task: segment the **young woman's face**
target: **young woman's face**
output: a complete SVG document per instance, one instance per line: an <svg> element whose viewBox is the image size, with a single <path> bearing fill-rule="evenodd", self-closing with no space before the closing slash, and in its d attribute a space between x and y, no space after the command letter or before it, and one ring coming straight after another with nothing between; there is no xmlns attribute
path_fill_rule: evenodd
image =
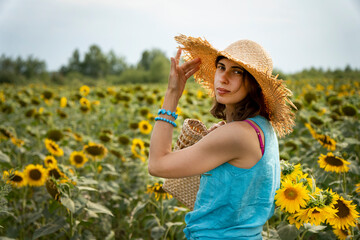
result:
<svg viewBox="0 0 360 240"><path fill-rule="evenodd" d="M246 87L246 79L244 79L243 68L238 64L228 59L224 58L217 63L214 82L214 89L216 100L220 103L226 105L232 105L237 103L244 99L247 95L248 91Z"/></svg>

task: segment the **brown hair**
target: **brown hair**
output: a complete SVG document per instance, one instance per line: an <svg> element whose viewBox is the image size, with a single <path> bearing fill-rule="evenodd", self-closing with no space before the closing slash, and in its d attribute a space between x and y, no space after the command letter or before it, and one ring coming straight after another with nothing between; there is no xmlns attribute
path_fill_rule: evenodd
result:
<svg viewBox="0 0 360 240"><path fill-rule="evenodd" d="M264 99L261 88L257 81L255 79L248 71L244 70L243 77L243 82L247 78L248 95L242 100L235 105L235 111L232 117L234 121L241 121L251 117L255 117L256 115L260 115L264 117L269 120L268 114L266 110ZM221 119L226 120L225 105L218 102L214 97L214 102L210 112L214 117ZM220 60L227 57L222 56L218 56L215 62L216 66Z"/></svg>

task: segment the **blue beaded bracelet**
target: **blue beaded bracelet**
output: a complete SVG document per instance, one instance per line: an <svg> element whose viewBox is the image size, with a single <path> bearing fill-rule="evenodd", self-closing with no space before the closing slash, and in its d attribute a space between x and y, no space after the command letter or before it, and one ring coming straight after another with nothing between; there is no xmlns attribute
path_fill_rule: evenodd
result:
<svg viewBox="0 0 360 240"><path fill-rule="evenodd" d="M156 121L160 120L163 121L164 121L171 124L175 127L177 126L176 123L168 119L160 117L156 117L155 120Z"/></svg>
<svg viewBox="0 0 360 240"><path fill-rule="evenodd" d="M176 120L178 116L175 112L171 112L170 110L160 109L158 111L158 115L161 114L166 114L175 118L175 120Z"/></svg>

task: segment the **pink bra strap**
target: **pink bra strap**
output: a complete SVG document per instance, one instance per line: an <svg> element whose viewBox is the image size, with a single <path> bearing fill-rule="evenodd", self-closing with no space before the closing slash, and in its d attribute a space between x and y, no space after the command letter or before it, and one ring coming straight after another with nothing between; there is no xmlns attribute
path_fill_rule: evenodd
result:
<svg viewBox="0 0 360 240"><path fill-rule="evenodd" d="M264 146L261 136L259 129L250 121L246 119L247 120L243 120L249 123L255 130L258 136L259 142L260 142L260 146L262 151L262 156L264 153Z"/></svg>

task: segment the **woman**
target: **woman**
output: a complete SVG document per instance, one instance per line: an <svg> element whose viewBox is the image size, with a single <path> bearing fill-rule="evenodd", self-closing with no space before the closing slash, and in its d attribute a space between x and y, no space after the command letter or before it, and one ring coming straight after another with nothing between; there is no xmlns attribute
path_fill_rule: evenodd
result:
<svg viewBox="0 0 360 240"><path fill-rule="evenodd" d="M201 174L200 186L193 211L187 213L185 217L186 227L184 231L188 239L261 239L262 227L274 212L274 200L275 192L280 186L280 173L278 144L275 129L279 136L283 136L291 131L294 124L294 115L287 103L294 106L288 98L290 91L286 89L282 82L272 75L272 59L259 44L248 40L237 41L223 51L216 50L205 40L181 35L175 38L184 48L179 49L175 58L171 58L171 67L168 85L163 105L152 132L150 147L148 168L151 175L166 178L178 178ZM211 95L215 95L215 104L211 112L215 117L226 120L226 124L216 128L195 144L187 148L172 152L172 133L176 116L175 111L187 80L193 73L196 80L208 89ZM179 67L180 56L184 49L186 62Z"/></svg>

